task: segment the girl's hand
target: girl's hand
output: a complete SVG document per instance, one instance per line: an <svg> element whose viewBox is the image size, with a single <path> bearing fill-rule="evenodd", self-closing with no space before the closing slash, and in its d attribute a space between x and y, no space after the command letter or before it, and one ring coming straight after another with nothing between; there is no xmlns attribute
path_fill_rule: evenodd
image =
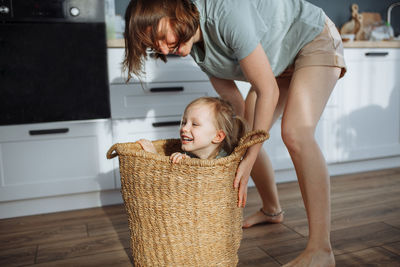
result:
<svg viewBox="0 0 400 267"><path fill-rule="evenodd" d="M170 157L170 160L174 163L179 163L182 159L191 158L188 155L180 153L181 152L177 152L173 153Z"/></svg>
<svg viewBox="0 0 400 267"><path fill-rule="evenodd" d="M238 207L245 207L245 206L247 199L247 186L253 164L249 159L245 157L240 163L236 172L236 176L234 182L234 186L235 188L239 188L238 195Z"/></svg>
<svg viewBox="0 0 400 267"><path fill-rule="evenodd" d="M158 153L155 148L152 142L146 139L141 139L137 141L145 151L157 154Z"/></svg>

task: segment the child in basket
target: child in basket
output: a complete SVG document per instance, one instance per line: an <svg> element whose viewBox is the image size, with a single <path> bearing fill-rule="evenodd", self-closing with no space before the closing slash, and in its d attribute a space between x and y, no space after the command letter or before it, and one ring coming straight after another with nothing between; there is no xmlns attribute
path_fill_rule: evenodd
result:
<svg viewBox="0 0 400 267"><path fill-rule="evenodd" d="M170 157L173 163L178 163L181 159L193 157L203 159L211 159L223 157L228 155L232 152L242 136L246 133L247 127L243 118L236 116L230 103L220 98L214 97L201 97L191 102L185 109L182 119L180 129L181 149L186 153L175 152ZM156 153L157 152L151 141L144 139L137 141L145 151Z"/></svg>

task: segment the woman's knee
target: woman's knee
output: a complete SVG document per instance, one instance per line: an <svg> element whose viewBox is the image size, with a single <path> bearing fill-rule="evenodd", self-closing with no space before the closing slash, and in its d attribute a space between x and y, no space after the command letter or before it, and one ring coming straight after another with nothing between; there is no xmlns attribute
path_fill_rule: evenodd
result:
<svg viewBox="0 0 400 267"><path fill-rule="evenodd" d="M314 144L316 142L314 136L314 131L313 127L303 126L292 126L283 124L282 126L281 133L282 139L285 145L290 153L301 153L304 147L307 147Z"/></svg>

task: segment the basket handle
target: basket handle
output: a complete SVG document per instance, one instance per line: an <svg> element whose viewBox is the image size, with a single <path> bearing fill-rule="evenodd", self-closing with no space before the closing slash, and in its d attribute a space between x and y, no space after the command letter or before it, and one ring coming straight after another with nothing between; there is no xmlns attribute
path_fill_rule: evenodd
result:
<svg viewBox="0 0 400 267"><path fill-rule="evenodd" d="M255 130L247 133L241 138L238 145L235 149L235 152L238 152L242 150L246 149L255 144L264 142L265 140L269 139L270 134L263 130ZM255 138L250 138L254 136L258 136Z"/></svg>
<svg viewBox="0 0 400 267"><path fill-rule="evenodd" d="M106 155L107 155L107 159L111 159L117 156L118 154L117 149L117 145L119 144L115 144L111 146Z"/></svg>

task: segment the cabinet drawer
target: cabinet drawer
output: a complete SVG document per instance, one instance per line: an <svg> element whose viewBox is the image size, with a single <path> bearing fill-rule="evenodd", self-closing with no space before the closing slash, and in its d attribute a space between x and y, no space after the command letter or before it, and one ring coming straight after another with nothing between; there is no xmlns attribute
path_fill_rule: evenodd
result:
<svg viewBox="0 0 400 267"><path fill-rule="evenodd" d="M215 94L210 82L197 82L181 83L159 83L139 84L117 85L111 85L111 111L113 119L136 118L167 116L180 116L183 112L187 104L196 98L213 94Z"/></svg>
<svg viewBox="0 0 400 267"><path fill-rule="evenodd" d="M174 138L179 138L179 128L181 116L169 116L167 117L151 118L135 119L113 120L112 124L113 132L113 143L134 142L143 138L151 140Z"/></svg>
<svg viewBox="0 0 400 267"><path fill-rule="evenodd" d="M115 188L112 170L113 164L105 159L106 153L112 142L110 119L93 122L73 122L7 126L0 127L0 201L5 201L86 192Z"/></svg>
<svg viewBox="0 0 400 267"><path fill-rule="evenodd" d="M400 49L396 48L361 48L363 49L357 48L348 48L344 49L344 54L345 60L356 61L363 61L365 60L370 61L395 60L399 60L400 58Z"/></svg>
<svg viewBox="0 0 400 267"><path fill-rule="evenodd" d="M191 56L183 57L177 57L167 56L167 64L160 60L156 60L150 57L144 63L145 74L141 78L141 82L164 82L187 81L208 81L209 79L207 75L202 72ZM108 68L109 80L111 84L125 84L127 77L127 73L122 72L122 63L124 55L124 48L107 48L108 56ZM133 83L140 83L140 80L135 76L128 82Z"/></svg>

